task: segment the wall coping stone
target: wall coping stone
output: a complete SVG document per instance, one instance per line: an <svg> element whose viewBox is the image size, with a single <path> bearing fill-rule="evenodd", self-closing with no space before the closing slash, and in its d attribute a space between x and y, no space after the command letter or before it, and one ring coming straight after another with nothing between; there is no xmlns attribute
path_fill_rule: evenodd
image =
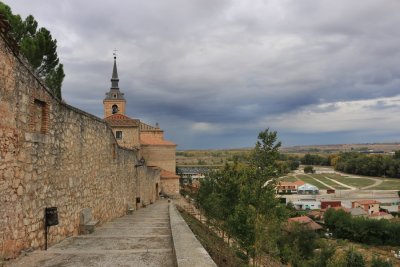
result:
<svg viewBox="0 0 400 267"><path fill-rule="evenodd" d="M208 253L197 239L186 223L173 203L169 203L169 210L171 229L174 249L176 257L178 267L191 267L195 266L210 267L217 267L217 266Z"/></svg>

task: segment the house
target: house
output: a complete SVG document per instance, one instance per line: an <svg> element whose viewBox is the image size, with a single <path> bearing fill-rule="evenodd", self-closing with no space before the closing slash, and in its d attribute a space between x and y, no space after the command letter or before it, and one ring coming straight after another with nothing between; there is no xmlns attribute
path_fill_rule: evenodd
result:
<svg viewBox="0 0 400 267"><path fill-rule="evenodd" d="M277 193L284 194L288 194L297 193L298 187L305 184L303 181L298 181L292 182L282 181L278 183L276 187Z"/></svg>
<svg viewBox="0 0 400 267"><path fill-rule="evenodd" d="M300 200L292 202L295 208L299 210L310 210L321 209L321 202L314 199L302 199L304 200Z"/></svg>
<svg viewBox="0 0 400 267"><path fill-rule="evenodd" d="M370 215L374 213L378 213L380 210L380 202L375 200L360 200L356 201L353 201L352 204L352 208L360 207L362 208Z"/></svg>
<svg viewBox="0 0 400 267"><path fill-rule="evenodd" d="M297 192L298 190L298 194L310 194L314 195L315 194L319 194L319 188L313 185L306 183L298 187Z"/></svg>
<svg viewBox="0 0 400 267"><path fill-rule="evenodd" d="M287 229L290 233L290 229L295 223L303 225L310 230L317 231L323 229L323 227L317 223L315 222L310 218L306 216L301 216L297 217L290 218L287 220L288 224Z"/></svg>
<svg viewBox="0 0 400 267"><path fill-rule="evenodd" d="M325 200L321 201L321 209L326 209L330 208L341 207L341 201L330 201Z"/></svg>

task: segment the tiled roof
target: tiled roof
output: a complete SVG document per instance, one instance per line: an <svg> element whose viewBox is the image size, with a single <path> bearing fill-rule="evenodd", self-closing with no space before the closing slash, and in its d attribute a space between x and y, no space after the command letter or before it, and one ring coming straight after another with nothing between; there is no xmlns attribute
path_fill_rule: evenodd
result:
<svg viewBox="0 0 400 267"><path fill-rule="evenodd" d="M299 217L289 218L288 221L290 223L299 223L305 225L311 230L319 230L323 228L322 226L315 222L310 218L306 216L301 216Z"/></svg>
<svg viewBox="0 0 400 267"><path fill-rule="evenodd" d="M299 180L292 183L298 186L304 185L305 183L306 182L302 181Z"/></svg>
<svg viewBox="0 0 400 267"><path fill-rule="evenodd" d="M355 201L352 203L357 203L363 205L378 204L381 202L374 200L358 200L360 201Z"/></svg>
<svg viewBox="0 0 400 267"><path fill-rule="evenodd" d="M137 126L135 127L139 126L140 122L138 119L132 119L122 114L114 114L104 119L110 126Z"/></svg>
<svg viewBox="0 0 400 267"><path fill-rule="evenodd" d="M360 207L356 207L358 208L351 208L350 211L351 215L354 216L360 216L369 214L366 212L368 211L366 211L362 208Z"/></svg>
<svg viewBox="0 0 400 267"><path fill-rule="evenodd" d="M176 144L170 141L164 140L162 138L154 136L145 135L141 135L140 137L140 141L141 145L155 145L172 146L176 146Z"/></svg>
<svg viewBox="0 0 400 267"><path fill-rule="evenodd" d="M161 171L160 177L166 179L178 179L181 178L177 175L171 172L167 171L163 169Z"/></svg>

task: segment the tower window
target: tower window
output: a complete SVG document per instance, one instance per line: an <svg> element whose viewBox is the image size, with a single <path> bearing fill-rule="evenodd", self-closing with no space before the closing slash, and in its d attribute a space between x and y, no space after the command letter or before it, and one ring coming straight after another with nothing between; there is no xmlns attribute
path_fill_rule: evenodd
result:
<svg viewBox="0 0 400 267"><path fill-rule="evenodd" d="M115 98L117 98L117 95L115 94L112 96Z"/></svg>
<svg viewBox="0 0 400 267"><path fill-rule="evenodd" d="M122 139L122 131L116 131L116 139Z"/></svg>
<svg viewBox="0 0 400 267"><path fill-rule="evenodd" d="M112 108L112 114L114 114L118 113L119 110L117 105L113 105Z"/></svg>

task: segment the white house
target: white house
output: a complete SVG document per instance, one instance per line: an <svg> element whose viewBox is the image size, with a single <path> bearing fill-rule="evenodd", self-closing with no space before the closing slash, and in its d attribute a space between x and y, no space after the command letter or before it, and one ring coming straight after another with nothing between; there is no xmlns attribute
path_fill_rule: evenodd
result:
<svg viewBox="0 0 400 267"><path fill-rule="evenodd" d="M297 192L298 190L298 194L319 194L319 188L313 185L306 183L306 184L299 186Z"/></svg>
<svg viewBox="0 0 400 267"><path fill-rule="evenodd" d="M292 202L295 208L299 210L310 210L321 209L321 203L322 202L311 199L303 199L305 200L300 200Z"/></svg>

